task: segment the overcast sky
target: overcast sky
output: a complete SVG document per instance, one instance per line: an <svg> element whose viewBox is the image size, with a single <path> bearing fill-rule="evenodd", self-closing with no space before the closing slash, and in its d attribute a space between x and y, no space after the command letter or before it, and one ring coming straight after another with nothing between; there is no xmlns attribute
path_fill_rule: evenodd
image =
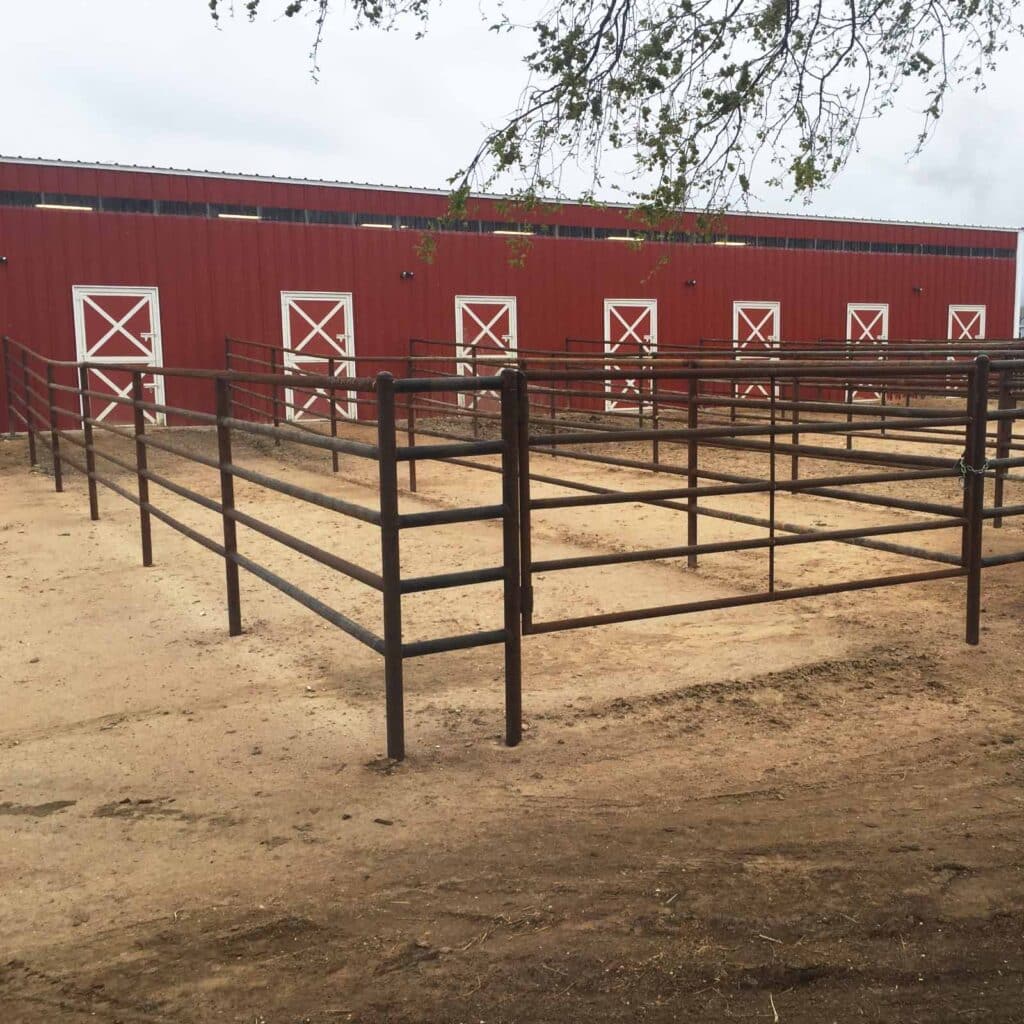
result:
<svg viewBox="0 0 1024 1024"><path fill-rule="evenodd" d="M388 34L351 31L346 16L334 17L322 52L319 84L310 77L311 24L303 19L263 18L253 26L240 17L215 30L202 0L49 0L45 3L0 3L0 61L7 85L0 113L0 154L440 187L471 153L484 126L512 108L523 82L519 61L530 37L487 33L474 0L450 0L432 22L428 37L417 42L411 30ZM792 211L875 218L1018 226L1023 223L1021 169L1024 154L1017 49L985 93L959 95L951 103L937 135L923 155L909 164L904 157L920 121L905 108L864 131L861 150L834 188ZM537 0L508 0L509 10L537 8ZM787 208L777 197L765 196L761 208ZM269 9L283 0L262 0Z"/></svg>

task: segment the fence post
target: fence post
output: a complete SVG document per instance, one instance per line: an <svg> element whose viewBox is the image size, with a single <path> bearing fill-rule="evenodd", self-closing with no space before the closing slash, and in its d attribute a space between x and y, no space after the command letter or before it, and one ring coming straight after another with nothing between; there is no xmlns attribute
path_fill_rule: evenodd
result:
<svg viewBox="0 0 1024 1024"><path fill-rule="evenodd" d="M98 498L95 468L95 455L93 429L91 422L92 414L90 397L88 393L88 368L80 363L78 370L81 415L85 453L90 514L91 521L99 520Z"/></svg>
<svg viewBox="0 0 1024 1024"><path fill-rule="evenodd" d="M280 426L279 407L279 383L275 380L271 386L271 395L272 417L273 425L275 429ZM271 374L276 377L278 373L277 364L277 353L276 349L270 349L270 362ZM280 439L279 435L275 434L275 445L280 445Z"/></svg>
<svg viewBox="0 0 1024 1024"><path fill-rule="evenodd" d="M522 371L506 368L501 371L502 487L503 518L505 669L505 744L510 747L518 745L522 737L521 641L522 631L522 599L520 553L520 498L519 431L520 395L526 386Z"/></svg>
<svg viewBox="0 0 1024 1024"><path fill-rule="evenodd" d="M474 439L479 438L479 391L475 390L472 393L472 415L473 435ZM471 368L474 379L479 375L477 345L471 346Z"/></svg>
<svg viewBox="0 0 1024 1024"><path fill-rule="evenodd" d="M517 417L518 448L520 557L522 620L524 632L529 633L533 615L531 512L530 463L530 414L529 383L527 375L523 372L517 397L518 410Z"/></svg>
<svg viewBox="0 0 1024 1024"><path fill-rule="evenodd" d="M1000 460L1009 458L1013 427L1013 420L1007 417L999 419L997 424L996 451L996 458ZM1016 399L1011 388L1011 370L1000 371L998 394L998 409L1007 410L1016 408ZM1004 502L1004 489L1007 466L997 466L994 488L994 505L997 510L1001 510ZM1002 528L1003 517L998 514L993 521L994 528Z"/></svg>
<svg viewBox="0 0 1024 1024"><path fill-rule="evenodd" d="M377 374L378 416L378 458L380 497L381 560L383 585L383 614L387 748L388 757L395 760L405 759L401 589L396 427L394 379L388 371Z"/></svg>
<svg viewBox="0 0 1024 1024"><path fill-rule="evenodd" d="M232 471L232 453L231 430L227 420L231 415L230 381L218 375L215 382L217 431L225 562L226 586L230 637L240 635L242 631L238 564L235 558L237 554L237 528L233 513L235 509L234 490L234 477Z"/></svg>
<svg viewBox="0 0 1024 1024"><path fill-rule="evenodd" d="M652 378L651 383L651 421L652 427L656 432L659 428L659 395L660 379ZM659 440L656 435L652 440L652 461L656 472L660 467L660 459ZM654 372L657 368L657 352L650 352L651 361L650 368Z"/></svg>
<svg viewBox="0 0 1024 1024"><path fill-rule="evenodd" d="M334 384L335 372L335 357L328 356L328 374L331 380L328 390L330 429L332 439L336 439L338 435L338 424L336 400L336 392ZM336 448L332 452L332 471L336 474L339 470L339 455Z"/></svg>
<svg viewBox="0 0 1024 1024"><path fill-rule="evenodd" d="M406 407L407 443L410 448L415 447L416 442L415 427L416 410L415 405L415 394L410 390L407 394ZM408 473L409 489L412 494L417 492L417 478L416 471L418 462L414 459L410 459L408 465ZM410 341L410 350L406 365L406 374L409 379L413 378L414 372L412 349L412 341Z"/></svg>
<svg viewBox="0 0 1024 1024"><path fill-rule="evenodd" d="M770 405L770 417L769 458L770 462L769 479L769 547L768 590L769 594L775 594L776 549L775 545L776 529L776 495L777 473L776 457L777 453L777 379L773 377L769 379L770 385L769 401Z"/></svg>
<svg viewBox="0 0 1024 1024"><path fill-rule="evenodd" d="M687 428L692 431L697 429L699 416L698 401L699 379L694 371L689 378ZM697 488L699 479L698 468L698 439L692 436L687 441L687 488ZM695 546L698 542L697 496L691 493L687 499L687 544ZM696 552L691 552L688 556L688 568L697 568L698 561ZM691 360L688 365L691 372L696 370L696 362Z"/></svg>
<svg viewBox="0 0 1024 1024"><path fill-rule="evenodd" d="M143 400L142 371L132 371L132 402L134 413L134 425L137 479L138 489L143 566L153 566L150 512L149 511L148 460L145 442L145 416L141 404Z"/></svg>
<svg viewBox="0 0 1024 1024"><path fill-rule="evenodd" d="M967 572L966 615L966 642L974 646L979 643L980 631L983 519L985 484L984 467L986 451L989 357L981 353L975 360L970 390L970 419L967 450L965 454L965 515L967 522L965 529L965 560Z"/></svg>
<svg viewBox="0 0 1024 1024"><path fill-rule="evenodd" d="M799 480L800 411L800 378L793 378L792 398L793 402L792 419L793 429L791 438L793 449L791 460L791 479L795 481Z"/></svg>
<svg viewBox="0 0 1024 1024"><path fill-rule="evenodd" d="M36 438L33 423L34 412L31 397L26 351L22 348L21 355L21 361L26 428L28 436L28 445L30 465L37 466Z"/></svg>
<svg viewBox="0 0 1024 1024"><path fill-rule="evenodd" d="M12 400L11 371L9 343L8 336L2 336L2 350L3 370L5 386L6 410L8 433L9 438L15 438L14 418Z"/></svg>
<svg viewBox="0 0 1024 1024"><path fill-rule="evenodd" d="M63 492L62 463L60 453L60 441L55 403L54 386L54 369L52 363L48 362L46 366L46 396L48 417L50 429L50 439L53 467L55 491L59 493Z"/></svg>

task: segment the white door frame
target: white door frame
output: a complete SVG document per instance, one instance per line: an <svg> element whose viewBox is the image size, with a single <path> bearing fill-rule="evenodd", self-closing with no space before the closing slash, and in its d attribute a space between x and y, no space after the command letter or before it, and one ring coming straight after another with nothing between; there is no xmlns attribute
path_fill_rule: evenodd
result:
<svg viewBox="0 0 1024 1024"><path fill-rule="evenodd" d="M77 362L119 364L162 367L163 363L159 293L158 286L72 285L72 293ZM125 316L118 320L90 299L94 296L116 296L140 299ZM85 304L90 306L111 325L106 334L90 348L87 343L85 321ZM116 333L124 334L140 352L139 356L105 356L96 354L103 344ZM123 325L147 303L150 308L150 332L141 332L137 338ZM152 383L143 386L152 392L155 404L165 405L165 377L155 374ZM103 371L93 366L88 371L102 379L116 397L130 398L130 384L125 388L117 387ZM144 410L144 415L149 421L162 425L167 421L164 412L152 414ZM107 407L92 414L96 420L103 420L119 403L109 403ZM149 352L141 340L149 337Z"/></svg>
<svg viewBox="0 0 1024 1024"><path fill-rule="evenodd" d="M655 298L628 299L624 298L605 298L603 303L604 323L604 355L609 356L614 355L621 345L629 341L635 342L639 350L645 354L658 351L658 304ZM605 381L605 390L609 397L605 398L605 412L634 411L638 403L623 400L630 391L639 396L641 385L636 379L628 379L619 383L615 393L618 397L613 397L612 381ZM629 324L619 312L618 307L630 307L644 311ZM646 317L648 322L648 333L642 336L637 334L637 328ZM620 367L609 362L605 369L618 371ZM646 390L652 390L653 381L645 381ZM613 331L613 317L618 320L618 330ZM613 341L613 333L620 336Z"/></svg>
<svg viewBox="0 0 1024 1024"><path fill-rule="evenodd" d="M948 308L947 331L948 340L962 341L967 340L984 340L986 335L986 317L987 307L983 305L957 304L950 304ZM966 323L962 314L967 314L969 318ZM976 322L978 330L972 330Z"/></svg>
<svg viewBox="0 0 1024 1024"><path fill-rule="evenodd" d="M356 377L353 297L351 292L295 291L284 290L280 293L282 324L282 344L285 370L303 371L307 364L324 364L330 356L335 358L335 377ZM287 420L299 419L319 395L327 399L324 389L314 389L301 409L296 409L293 389L287 388L285 392ZM336 391L335 396L336 405L343 418L355 420L357 416L357 397L354 391L345 391L343 400ZM290 312L293 308L311 328L302 340L293 346ZM304 301L327 302L335 303L327 314L317 321L298 305ZM332 336L325 329L326 323L340 311L344 310L345 332ZM305 348L318 334L335 352L324 354L305 353Z"/></svg>
<svg viewBox="0 0 1024 1024"><path fill-rule="evenodd" d="M847 304L847 324L846 339L849 346L866 345L881 349L887 345L889 330L889 303L854 302ZM850 401L877 402L882 398L881 391L854 389L850 391ZM881 361L886 357L880 353L876 358Z"/></svg>
<svg viewBox="0 0 1024 1024"><path fill-rule="evenodd" d="M776 300L767 301L755 300L733 300L733 348L735 361L754 360L778 362L778 356L762 355L740 355L747 352L771 352L777 349L781 335L781 302ZM738 386L737 390L740 397L769 397L768 386L754 382ZM752 337L740 338L741 318L745 321ZM746 314L747 310L766 314L756 323ZM774 329L764 333L763 328L774 317Z"/></svg>
<svg viewBox="0 0 1024 1024"><path fill-rule="evenodd" d="M515 358L518 341L517 318L517 296L479 295L455 295L455 306L456 371L458 376L473 376L472 354L482 340L489 337L492 341L495 349ZM492 329L497 321L506 313L508 318L508 333L498 336ZM467 340L464 313L477 323L479 330L473 338ZM478 305L495 307L493 316L482 318L477 316L471 307ZM466 395L459 392L459 405L466 405Z"/></svg>
<svg viewBox="0 0 1024 1024"><path fill-rule="evenodd" d="M854 344L858 344L863 341L876 342L887 342L889 331L889 303L851 302L847 304L847 324L846 339ZM861 313L875 314L870 320L865 320ZM855 331L860 331L859 336L855 337ZM874 329L878 324L881 330Z"/></svg>

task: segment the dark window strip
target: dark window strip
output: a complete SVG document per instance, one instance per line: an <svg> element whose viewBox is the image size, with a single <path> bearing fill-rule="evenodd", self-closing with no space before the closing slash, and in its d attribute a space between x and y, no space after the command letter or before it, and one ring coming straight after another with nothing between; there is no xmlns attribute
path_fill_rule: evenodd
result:
<svg viewBox="0 0 1024 1024"><path fill-rule="evenodd" d="M511 222L486 220L453 220L420 216L293 208L114 197L101 197L0 189L0 207L33 207L40 204L90 207L101 212L216 218L222 215L252 217L273 222L352 226L361 224L380 225L416 230L492 234L497 231L529 231L538 236L595 240L627 236L637 240L685 244L733 244L760 248L865 253L947 256L965 258L1015 259L1016 248L1007 248L774 236L710 235L692 232L662 232L575 225L528 225Z"/></svg>

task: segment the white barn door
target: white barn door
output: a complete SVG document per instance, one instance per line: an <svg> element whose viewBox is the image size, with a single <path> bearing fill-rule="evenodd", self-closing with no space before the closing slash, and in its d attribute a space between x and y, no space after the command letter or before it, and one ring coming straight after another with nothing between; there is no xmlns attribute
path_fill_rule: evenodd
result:
<svg viewBox="0 0 1024 1024"><path fill-rule="evenodd" d="M113 364L124 364L134 367L159 366L163 364L158 289L154 287L75 285L72 291L77 360L94 363L89 372L89 390L98 393L90 398L93 419L115 422L132 422L133 409L115 399L131 397L132 370L113 370ZM143 378L144 399L162 405L165 401L164 377L147 373ZM165 423L164 413L143 411L148 422ZM103 401L106 394L112 400Z"/></svg>
<svg viewBox="0 0 1024 1024"><path fill-rule="evenodd" d="M754 360L776 362L778 357L771 354L777 350L781 332L781 304L777 301L733 301L733 347L736 361ZM769 398L769 384L751 380L741 382L736 389L740 397Z"/></svg>
<svg viewBox="0 0 1024 1024"><path fill-rule="evenodd" d="M862 358L870 358L870 349L879 350L887 344L889 331L889 305L881 303L849 303L847 307L847 340L850 346L863 346L869 350ZM875 402L881 400L881 392L866 390L854 390L851 394L851 400ZM879 351L876 357L880 360L884 359L884 353ZM861 353L857 353L855 358L861 358Z"/></svg>
<svg viewBox="0 0 1024 1024"><path fill-rule="evenodd" d="M334 376L341 378L356 376L352 293L283 291L281 299L284 364L286 370L327 376L330 368L328 358L334 358ZM329 401L325 389L295 392L286 388L287 416L288 420L328 418L330 414ZM338 414L350 420L357 417L356 394L348 390L334 392Z"/></svg>
<svg viewBox="0 0 1024 1024"><path fill-rule="evenodd" d="M948 312L948 328L947 335L950 340L963 341L984 340L986 329L986 305L950 305Z"/></svg>
<svg viewBox="0 0 1024 1024"><path fill-rule="evenodd" d="M480 296L458 295L455 299L456 370L459 376L488 376L500 371L499 361L503 357L515 358L517 351L517 301L515 296ZM459 403L466 404L466 396L460 392Z"/></svg>
<svg viewBox="0 0 1024 1024"><path fill-rule="evenodd" d="M657 299L604 299L604 352L606 356L632 359L645 356L657 351ZM635 411L641 392L651 390L652 381L640 381L633 379L606 381L605 411ZM609 358L605 369L618 372L622 366Z"/></svg>

